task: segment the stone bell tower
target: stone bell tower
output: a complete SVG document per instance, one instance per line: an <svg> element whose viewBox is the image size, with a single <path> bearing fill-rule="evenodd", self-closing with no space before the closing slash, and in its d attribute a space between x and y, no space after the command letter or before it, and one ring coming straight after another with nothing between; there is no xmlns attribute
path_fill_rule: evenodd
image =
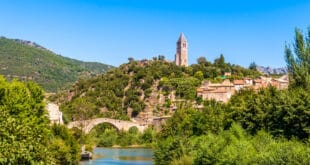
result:
<svg viewBox="0 0 310 165"><path fill-rule="evenodd" d="M179 66L188 66L188 46L187 41L183 33L182 32L177 42L177 47L175 57L175 64Z"/></svg>

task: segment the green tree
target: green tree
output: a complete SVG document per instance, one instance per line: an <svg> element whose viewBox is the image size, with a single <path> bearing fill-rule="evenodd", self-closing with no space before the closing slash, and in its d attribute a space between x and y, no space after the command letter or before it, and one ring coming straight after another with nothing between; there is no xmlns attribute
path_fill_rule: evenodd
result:
<svg viewBox="0 0 310 165"><path fill-rule="evenodd" d="M194 75L194 77L198 79L199 80L203 80L204 76L202 71L197 71Z"/></svg>
<svg viewBox="0 0 310 165"><path fill-rule="evenodd" d="M253 63L250 63L249 68L251 70L257 71L257 66L255 62L251 62Z"/></svg>
<svg viewBox="0 0 310 165"><path fill-rule="evenodd" d="M132 57L128 57L129 64L130 63L131 63L135 61L136 60Z"/></svg>
<svg viewBox="0 0 310 165"><path fill-rule="evenodd" d="M158 55L158 60L164 61L165 60L165 56L163 55Z"/></svg>
<svg viewBox="0 0 310 165"><path fill-rule="evenodd" d="M285 57L287 64L289 74L290 78L290 86L293 87L300 87L306 89L310 89L310 26L308 29L308 34L305 38L303 34L299 29L295 29L295 43L293 44L294 48L294 54L293 52L288 45L286 45L285 50Z"/></svg>
<svg viewBox="0 0 310 165"><path fill-rule="evenodd" d="M112 128L113 129L105 129L103 134L101 134L99 135L99 139L98 146L103 147L111 147L116 144L116 140L118 136L117 132L116 130Z"/></svg>
<svg viewBox="0 0 310 165"><path fill-rule="evenodd" d="M204 57L200 57L197 59L197 63L200 65L205 66L210 66L211 64L211 62L207 61L208 60Z"/></svg>
<svg viewBox="0 0 310 165"><path fill-rule="evenodd" d="M220 68L224 68L226 64L225 63L225 59L223 54L221 54L220 57L214 60L214 65L220 67Z"/></svg>
<svg viewBox="0 0 310 165"><path fill-rule="evenodd" d="M2 76L0 76L0 164L51 164L55 161L48 147L50 140L49 138L50 132L48 128L49 121L47 117L43 101L43 92L39 86L33 83L29 83L27 84L19 82L15 80L9 84Z"/></svg>
<svg viewBox="0 0 310 165"><path fill-rule="evenodd" d="M155 139L154 135L154 131L150 128L147 128L143 133L142 135L141 133L141 138L143 143L148 144L152 143Z"/></svg>
<svg viewBox="0 0 310 165"><path fill-rule="evenodd" d="M136 135L136 133L137 135L139 131L137 127L135 126L133 126L129 128L128 133Z"/></svg>
<svg viewBox="0 0 310 165"><path fill-rule="evenodd" d="M80 158L80 146L77 141L73 135L73 132L63 125L58 125L54 124L51 128L53 136L53 139L50 144L50 150L53 154L56 160L56 164L78 164L78 162Z"/></svg>
<svg viewBox="0 0 310 165"><path fill-rule="evenodd" d="M241 124L243 128L252 134L254 134L263 129L275 136L283 136L290 139L291 138L296 137L300 139L305 139L309 138L310 132L310 115L309 111L310 97L309 92L299 88L288 90L280 91L272 87L270 87L256 92L252 90L243 90L238 93L231 98L227 107L225 124L226 126L230 123L235 121Z"/></svg>

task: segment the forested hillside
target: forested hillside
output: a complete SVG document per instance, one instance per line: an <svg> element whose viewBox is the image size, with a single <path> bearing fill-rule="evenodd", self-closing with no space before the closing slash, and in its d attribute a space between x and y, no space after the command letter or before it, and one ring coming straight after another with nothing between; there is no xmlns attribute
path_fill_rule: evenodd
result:
<svg viewBox="0 0 310 165"><path fill-rule="evenodd" d="M51 92L55 92L60 89L67 87L82 77L87 78L100 74L105 72L113 66L103 64L91 62L84 62L64 57L56 54L35 43L28 41L8 39L4 37L0 37L0 73L6 77L10 80L16 78L22 80L31 80L36 82L40 84L46 91Z"/></svg>
<svg viewBox="0 0 310 165"><path fill-rule="evenodd" d="M213 62L209 62L206 58L202 57L197 60L197 64L194 64L188 67L181 67L166 61L164 56L155 57L151 60L147 60L137 61L130 58L128 63L113 69L102 75L86 80L80 80L69 90L59 94L51 99L61 104L61 109L64 114L65 121L77 120L98 117L107 117L123 119L128 119L132 117L144 118L146 116L160 116L172 114L178 101L200 102L202 100L196 96L196 88L200 85L202 80L207 79L214 81L223 81L223 74L230 71L232 74L229 78L231 79L243 77L253 77L261 75L257 71L243 68L239 66L226 63L223 55L222 55Z"/></svg>

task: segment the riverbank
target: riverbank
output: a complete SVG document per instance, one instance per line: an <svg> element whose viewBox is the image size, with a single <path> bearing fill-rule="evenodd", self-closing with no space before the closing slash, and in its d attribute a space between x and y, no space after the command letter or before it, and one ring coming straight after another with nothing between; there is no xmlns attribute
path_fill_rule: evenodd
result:
<svg viewBox="0 0 310 165"><path fill-rule="evenodd" d="M118 145L114 145L110 148L137 148L152 149L153 147L153 145L151 144L133 144L135 145L123 146Z"/></svg>
<svg viewBox="0 0 310 165"><path fill-rule="evenodd" d="M107 147L103 146L93 146L89 147L88 145L87 149L89 149L86 151L92 151L90 152L94 153L94 150L97 148L107 148L122 149L136 149L134 148L139 149L153 149L153 144L136 144L132 145L124 146L119 145L115 145Z"/></svg>

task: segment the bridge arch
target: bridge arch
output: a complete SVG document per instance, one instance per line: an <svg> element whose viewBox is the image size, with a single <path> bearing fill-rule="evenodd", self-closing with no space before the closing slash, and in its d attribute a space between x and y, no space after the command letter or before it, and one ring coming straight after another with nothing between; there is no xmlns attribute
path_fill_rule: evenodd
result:
<svg viewBox="0 0 310 165"><path fill-rule="evenodd" d="M85 133L89 133L95 126L99 124L106 123L110 124L115 127L118 131L123 130L128 131L130 127L134 126L138 128L139 132L143 132L147 127L148 126L143 126L137 123L129 121L118 120L114 119L106 118L99 118L95 119L79 121L70 122L67 126L69 128L78 127L76 128L81 128Z"/></svg>
<svg viewBox="0 0 310 165"><path fill-rule="evenodd" d="M118 127L111 123L107 122L104 122L100 123L96 124L98 125L93 126L93 128L89 130L89 134L90 133L95 130L99 128L99 130L103 131L108 128L108 129L112 129L116 131L116 132L120 132L121 131ZM100 127L103 126L102 128ZM105 129L102 129L103 128Z"/></svg>

